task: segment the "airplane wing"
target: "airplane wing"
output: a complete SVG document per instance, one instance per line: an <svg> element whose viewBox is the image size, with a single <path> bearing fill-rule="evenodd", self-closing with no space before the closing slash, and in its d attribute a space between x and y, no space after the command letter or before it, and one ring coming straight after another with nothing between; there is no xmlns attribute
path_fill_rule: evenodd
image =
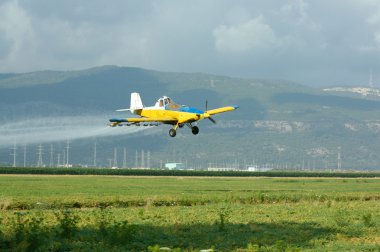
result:
<svg viewBox="0 0 380 252"><path fill-rule="evenodd" d="M115 126L122 123L130 123L134 124L134 123L153 122L159 122L171 124L176 124L177 122L176 120L163 118L148 118L143 117L139 118L113 118L109 120L111 122L111 126Z"/></svg>
<svg viewBox="0 0 380 252"><path fill-rule="evenodd" d="M218 108L216 109L208 110L206 113L210 115L212 115L226 112L234 110L238 108L238 106L227 106L225 107Z"/></svg>

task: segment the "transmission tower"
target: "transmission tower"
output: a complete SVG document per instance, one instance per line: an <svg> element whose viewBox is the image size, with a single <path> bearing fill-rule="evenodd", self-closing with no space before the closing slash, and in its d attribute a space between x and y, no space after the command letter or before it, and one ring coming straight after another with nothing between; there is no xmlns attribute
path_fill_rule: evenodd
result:
<svg viewBox="0 0 380 252"><path fill-rule="evenodd" d="M142 150L141 153L141 168L145 168L145 164L144 157L145 159L144 155L145 157L144 153L145 155L144 150Z"/></svg>
<svg viewBox="0 0 380 252"><path fill-rule="evenodd" d="M374 87L373 82L373 74L372 69L370 69L369 82L368 86L371 88L373 88Z"/></svg>
<svg viewBox="0 0 380 252"><path fill-rule="evenodd" d="M50 148L50 158L49 167L53 167L54 162L53 158L54 160L53 156L54 152L53 151L53 146L51 143Z"/></svg>
<svg viewBox="0 0 380 252"><path fill-rule="evenodd" d="M125 147L123 150L123 163L122 168L127 168L127 152Z"/></svg>
<svg viewBox="0 0 380 252"><path fill-rule="evenodd" d="M43 155L42 150L42 145L40 144L37 149L38 157L37 167L41 167L43 166L42 153Z"/></svg>
<svg viewBox="0 0 380 252"><path fill-rule="evenodd" d="M12 148L10 149L14 151L13 152L12 151L11 156L13 156L13 167L16 167L16 161L17 151L16 153L17 149L16 142L14 142L14 144Z"/></svg>
<svg viewBox="0 0 380 252"><path fill-rule="evenodd" d="M68 168L69 164L69 147L70 149L69 143L69 139L67 139L66 152L66 165Z"/></svg>
<svg viewBox="0 0 380 252"><path fill-rule="evenodd" d="M93 166L96 167L97 165L97 161L96 163L97 159L97 144L95 141L94 146L94 153L93 162Z"/></svg>
<svg viewBox="0 0 380 252"><path fill-rule="evenodd" d="M59 167L60 166L60 162L61 154L58 153L57 156L57 167Z"/></svg>
<svg viewBox="0 0 380 252"><path fill-rule="evenodd" d="M26 147L27 149L26 144L24 144L24 148L23 151L24 149L23 158L23 167L26 167Z"/></svg>
<svg viewBox="0 0 380 252"><path fill-rule="evenodd" d="M114 148L114 153L113 166L116 167L118 166L117 161L117 148Z"/></svg>
<svg viewBox="0 0 380 252"><path fill-rule="evenodd" d="M147 154L147 168L150 169L150 151L148 151Z"/></svg>
<svg viewBox="0 0 380 252"><path fill-rule="evenodd" d="M337 169L340 170L341 170L341 146L338 147L337 162Z"/></svg>
<svg viewBox="0 0 380 252"><path fill-rule="evenodd" d="M136 149L135 156L135 168L136 168L140 167L138 165L138 152Z"/></svg>

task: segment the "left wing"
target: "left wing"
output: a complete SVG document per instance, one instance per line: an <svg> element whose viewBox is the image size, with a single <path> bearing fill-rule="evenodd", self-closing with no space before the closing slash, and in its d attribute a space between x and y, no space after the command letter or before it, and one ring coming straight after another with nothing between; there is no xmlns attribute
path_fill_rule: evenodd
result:
<svg viewBox="0 0 380 252"><path fill-rule="evenodd" d="M126 118L122 119L118 118L113 118L109 120L111 122L110 126L114 127L122 123L130 123L135 124L133 123L151 122L159 122L166 123L175 124L177 121L173 119L153 118L146 118L142 117L140 118Z"/></svg>
<svg viewBox="0 0 380 252"><path fill-rule="evenodd" d="M207 114L212 115L226 112L234 110L240 107L236 106L225 106L227 107L223 107L219 108L206 111Z"/></svg>

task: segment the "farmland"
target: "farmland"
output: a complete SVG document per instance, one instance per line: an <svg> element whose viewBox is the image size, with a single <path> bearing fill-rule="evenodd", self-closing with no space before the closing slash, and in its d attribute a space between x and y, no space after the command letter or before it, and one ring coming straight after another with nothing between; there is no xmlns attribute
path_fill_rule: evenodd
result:
<svg viewBox="0 0 380 252"><path fill-rule="evenodd" d="M157 177L42 175L0 175L0 250L8 251L58 251L77 250L100 251L157 251L164 247L180 251L198 251L202 249L212 249L218 251L319 251L334 250L379 251L380 245L380 178L298 178L202 177Z"/></svg>

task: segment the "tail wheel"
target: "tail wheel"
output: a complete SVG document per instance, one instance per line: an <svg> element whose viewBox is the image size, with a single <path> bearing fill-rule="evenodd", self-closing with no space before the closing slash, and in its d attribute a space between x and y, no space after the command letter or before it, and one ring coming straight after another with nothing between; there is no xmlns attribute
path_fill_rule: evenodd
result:
<svg viewBox="0 0 380 252"><path fill-rule="evenodd" d="M171 137L175 137L176 135L176 130L175 129L171 129L169 130L169 134Z"/></svg>
<svg viewBox="0 0 380 252"><path fill-rule="evenodd" d="M199 133L199 128L197 126L193 126L191 129L193 134L196 135Z"/></svg>

